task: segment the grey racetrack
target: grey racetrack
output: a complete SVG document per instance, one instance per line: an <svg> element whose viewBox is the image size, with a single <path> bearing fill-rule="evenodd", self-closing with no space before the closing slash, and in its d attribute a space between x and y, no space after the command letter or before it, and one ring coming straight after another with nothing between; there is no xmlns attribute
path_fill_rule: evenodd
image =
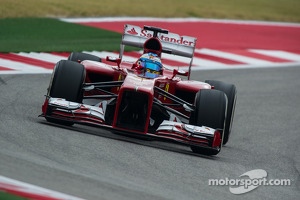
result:
<svg viewBox="0 0 300 200"><path fill-rule="evenodd" d="M134 138L112 133L108 130L78 125L67 127L47 123L44 118L38 118L50 78L50 74L40 75L0 75L0 175L68 194L90 200L107 199L176 199L180 200L219 199L300 199L300 179L299 175L300 165L300 66L281 68L198 71L193 73L191 78L199 80L214 79L236 84L238 91L237 103L232 135L228 143L217 156L209 157L192 154L190 148L176 144ZM254 169L262 169L267 171L268 175L267 179L291 179L291 186L260 186L249 193L237 195L230 193L229 186L208 186L208 179L238 179L241 174Z"/></svg>

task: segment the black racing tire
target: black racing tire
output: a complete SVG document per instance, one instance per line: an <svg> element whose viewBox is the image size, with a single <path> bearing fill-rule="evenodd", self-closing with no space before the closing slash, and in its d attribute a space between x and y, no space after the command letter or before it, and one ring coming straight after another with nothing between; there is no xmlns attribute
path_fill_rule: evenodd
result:
<svg viewBox="0 0 300 200"><path fill-rule="evenodd" d="M73 52L69 55L68 60L70 60L75 62L79 62L79 63L84 60L88 60L101 62L101 58L97 56L85 53L77 52Z"/></svg>
<svg viewBox="0 0 300 200"><path fill-rule="evenodd" d="M73 102L82 103L83 96L83 92L82 88L85 80L85 69L83 65L78 63L67 60L60 60L56 65L53 71L48 91L48 96L56 98L62 98ZM74 123L69 121L63 120L53 119L49 117L45 117L47 121L61 124L66 125L73 125ZM47 114L51 114L51 108L48 108Z"/></svg>
<svg viewBox="0 0 300 200"><path fill-rule="evenodd" d="M234 115L236 102L237 96L237 90L235 85L226 83L220 81L212 80L206 80L205 82L213 86L215 90L219 90L224 92L226 94L228 101L227 113L226 120L224 135L223 140L223 145L227 144L228 141L231 133Z"/></svg>
<svg viewBox="0 0 300 200"><path fill-rule="evenodd" d="M224 130L225 126L226 115L227 107L227 99L226 95L222 91L206 89L202 89L196 94L195 99L194 106L195 104L195 110L191 114L189 123L192 125L201 126L205 126L210 127L216 129ZM219 153L221 149L222 144L218 149L211 149L203 147L195 146L191 146L192 151L196 153L207 155L215 155Z"/></svg>

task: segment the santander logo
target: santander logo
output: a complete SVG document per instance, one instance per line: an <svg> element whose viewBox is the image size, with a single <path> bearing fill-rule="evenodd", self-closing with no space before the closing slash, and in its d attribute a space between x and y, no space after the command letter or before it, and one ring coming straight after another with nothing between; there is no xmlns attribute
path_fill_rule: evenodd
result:
<svg viewBox="0 0 300 200"><path fill-rule="evenodd" d="M191 37L184 36L180 36L176 34L172 33L168 33L170 34L158 34L158 39L163 42L173 43L175 44L179 44L187 46L195 46L195 39ZM153 37L153 33L146 30L140 29L138 27L138 31L136 31L135 27L128 27L129 30L125 31L129 34L132 35L137 35L141 37L149 38Z"/></svg>
<svg viewBox="0 0 300 200"><path fill-rule="evenodd" d="M133 35L137 35L138 34L134 28L131 29L126 32L130 34Z"/></svg>

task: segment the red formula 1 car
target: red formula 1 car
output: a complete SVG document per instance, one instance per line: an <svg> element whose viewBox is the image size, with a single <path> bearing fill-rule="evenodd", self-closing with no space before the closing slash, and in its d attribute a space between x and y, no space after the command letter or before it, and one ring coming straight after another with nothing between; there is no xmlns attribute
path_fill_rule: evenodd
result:
<svg viewBox="0 0 300 200"><path fill-rule="evenodd" d="M115 131L125 132L131 134L145 135L177 142L190 146L193 152L208 155L215 155L219 153L223 144L227 144L231 130L236 100L236 89L234 85L212 80L203 82L190 80L190 76L193 56L196 43L196 38L175 34L160 28L145 26L143 28L131 25L125 25L119 58L108 57L104 60L97 56L84 53L72 52L67 60L62 60L57 63L53 72L45 101L42 107L42 115L47 121L61 124L70 125L77 123L110 128ZM167 69L161 61L163 54L172 54L190 59L189 71L185 72L177 69ZM125 45L143 48L141 57L135 62L130 62L122 60Z"/></svg>

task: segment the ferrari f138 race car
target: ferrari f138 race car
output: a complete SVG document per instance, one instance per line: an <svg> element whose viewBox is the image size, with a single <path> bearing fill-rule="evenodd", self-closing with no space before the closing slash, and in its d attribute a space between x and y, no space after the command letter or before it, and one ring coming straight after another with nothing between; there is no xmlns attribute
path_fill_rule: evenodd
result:
<svg viewBox="0 0 300 200"><path fill-rule="evenodd" d="M196 38L176 34L160 28L147 26L142 27L125 24L123 32L119 57L109 57L103 58L90 54L78 52L71 53L67 60L62 60L57 63L53 71L45 101L42 107L42 115L47 121L66 125L83 124L109 128L114 131L135 135L143 135L184 144L190 146L193 152L208 155L215 155L219 153L223 145L228 142L234 114L236 99L236 89L235 85L213 80L208 80L204 82L190 80L192 63L196 42ZM190 59L189 70L185 72L175 68L171 69L162 64L163 54L172 54ZM141 56L138 60L133 62L122 59L126 45L141 48Z"/></svg>

